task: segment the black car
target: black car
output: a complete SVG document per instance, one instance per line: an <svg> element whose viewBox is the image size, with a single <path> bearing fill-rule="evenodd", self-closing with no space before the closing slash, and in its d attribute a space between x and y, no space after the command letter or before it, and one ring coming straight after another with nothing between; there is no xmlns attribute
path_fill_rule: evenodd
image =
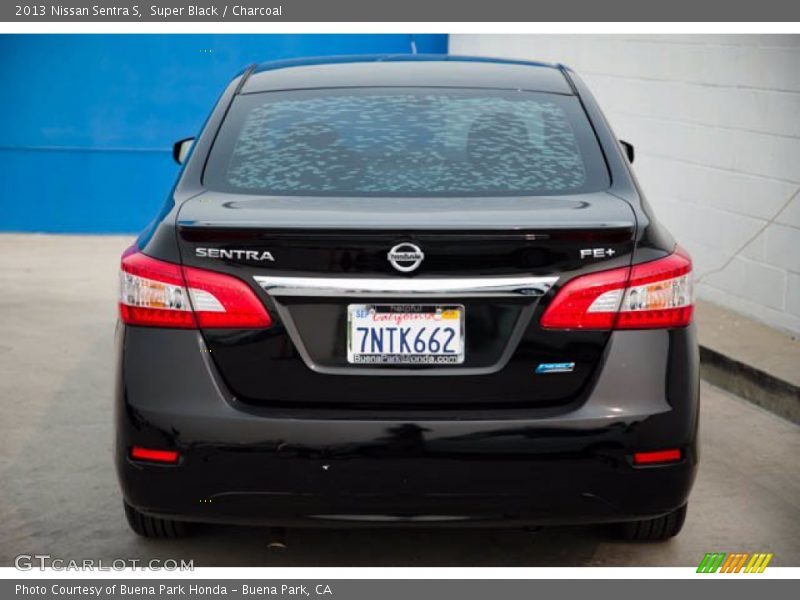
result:
<svg viewBox="0 0 800 600"><path fill-rule="evenodd" d="M160 214L122 257L116 400L116 462L129 523L137 534L154 537L178 536L191 521L255 525L525 525L615 522L632 539L665 539L679 533L697 466L698 370L690 259L653 215L632 173L633 147L616 139L590 92L574 72L560 65L449 56L361 56L275 62L249 67L227 86L197 138L178 141L173 154L184 167Z"/></svg>

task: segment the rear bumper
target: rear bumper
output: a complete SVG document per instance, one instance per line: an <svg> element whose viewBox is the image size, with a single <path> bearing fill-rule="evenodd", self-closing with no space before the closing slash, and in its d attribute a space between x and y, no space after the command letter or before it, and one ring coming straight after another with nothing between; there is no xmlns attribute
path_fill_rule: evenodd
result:
<svg viewBox="0 0 800 600"><path fill-rule="evenodd" d="M622 521L664 514L686 503L695 475L698 396L695 330L614 332L605 366L586 402L547 413L533 409L499 417L488 413L412 418L406 415L336 418L326 415L251 408L229 396L196 332L119 327L119 361L116 409L116 464L125 501L145 513L184 520L257 525L301 523L323 525L381 525L554 524ZM128 454L133 445L179 450L181 457L177 465L161 466L131 461ZM631 464L632 452L681 447L683 460L667 465L642 467Z"/></svg>

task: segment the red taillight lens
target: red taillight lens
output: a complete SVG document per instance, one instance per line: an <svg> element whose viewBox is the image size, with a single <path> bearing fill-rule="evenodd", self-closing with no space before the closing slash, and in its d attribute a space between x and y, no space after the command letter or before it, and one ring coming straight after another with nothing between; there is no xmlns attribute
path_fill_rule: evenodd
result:
<svg viewBox="0 0 800 600"><path fill-rule="evenodd" d="M178 451L153 449L135 446L131 450L131 458L137 460L166 463L175 463L178 461L179 455Z"/></svg>
<svg viewBox="0 0 800 600"><path fill-rule="evenodd" d="M656 451L635 453L633 456L633 461L635 465L675 462L680 461L682 457L680 449L667 449Z"/></svg>
<svg viewBox="0 0 800 600"><path fill-rule="evenodd" d="M576 278L568 282L558 293L548 307L541 320L541 326L548 329L609 329L613 327L619 305L619 298L628 278L629 269L626 267L607 271L598 272ZM604 310L591 310L594 305L605 302Z"/></svg>
<svg viewBox="0 0 800 600"><path fill-rule="evenodd" d="M544 329L642 329L686 326L691 322L693 311L692 279L691 275L692 267L691 258L679 247L675 253L665 258L633 266L594 273L579 277L567 283L558 293L548 307L540 322Z"/></svg>
<svg viewBox="0 0 800 600"><path fill-rule="evenodd" d="M120 317L126 324L159 327L192 328L199 327L212 328L262 328L272 325L272 319L263 304L249 287L243 281L231 276L215 272L173 264L151 258L130 248L121 258Z"/></svg>

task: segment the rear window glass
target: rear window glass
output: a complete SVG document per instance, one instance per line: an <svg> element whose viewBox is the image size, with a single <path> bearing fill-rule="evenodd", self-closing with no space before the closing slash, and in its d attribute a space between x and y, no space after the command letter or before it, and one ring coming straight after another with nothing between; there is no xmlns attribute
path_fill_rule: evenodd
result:
<svg viewBox="0 0 800 600"><path fill-rule="evenodd" d="M212 149L204 179L205 186L218 191L274 195L335 196L466 196L571 194L605 189L609 183L605 162L590 125L576 97L553 94L510 91L447 89L358 89L271 92L238 96Z"/></svg>

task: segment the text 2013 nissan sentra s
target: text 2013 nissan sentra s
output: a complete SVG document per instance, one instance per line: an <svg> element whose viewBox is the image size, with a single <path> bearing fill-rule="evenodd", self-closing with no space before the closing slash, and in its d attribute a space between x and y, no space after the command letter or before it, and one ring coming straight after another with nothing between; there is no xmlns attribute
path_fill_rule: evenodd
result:
<svg viewBox="0 0 800 600"><path fill-rule="evenodd" d="M615 522L630 539L667 539L680 531L697 465L698 353L693 323L692 261L654 217L631 171L633 147L616 139L589 91L573 71L558 65L447 56L365 56L271 62L244 70L225 90L197 138L176 143L174 155L184 167L160 214L122 257L116 400L116 461L129 524L141 536L178 536L192 521L256 525L526 525Z"/></svg>

